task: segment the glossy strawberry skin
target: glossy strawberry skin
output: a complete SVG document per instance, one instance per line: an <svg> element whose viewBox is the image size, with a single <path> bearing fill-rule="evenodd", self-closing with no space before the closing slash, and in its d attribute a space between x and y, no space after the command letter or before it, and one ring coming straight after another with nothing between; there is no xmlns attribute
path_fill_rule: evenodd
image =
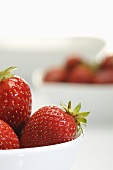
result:
<svg viewBox="0 0 113 170"><path fill-rule="evenodd" d="M14 149L18 149L20 147L19 140L17 136L13 130L7 123L2 120L0 120L0 150Z"/></svg>
<svg viewBox="0 0 113 170"><path fill-rule="evenodd" d="M25 81L19 77L13 76L13 77L6 79L2 80L0 83L0 119L4 120L7 123L16 131L18 128L19 127L20 129L21 123L22 125L24 121L25 123L31 114L31 104L32 106L31 92L29 87Z"/></svg>
<svg viewBox="0 0 113 170"><path fill-rule="evenodd" d="M72 140L76 138L76 131L77 125L75 120L74 117L73 117L69 115L64 111L56 106L44 106L35 112L29 119L23 130L22 135L20 140L21 146L22 147L34 147L50 145L57 144L65 142Z"/></svg>

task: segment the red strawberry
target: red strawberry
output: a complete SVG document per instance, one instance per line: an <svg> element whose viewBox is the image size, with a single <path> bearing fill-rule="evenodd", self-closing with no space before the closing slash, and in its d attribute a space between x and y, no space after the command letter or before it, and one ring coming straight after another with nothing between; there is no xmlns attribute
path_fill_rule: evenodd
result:
<svg viewBox="0 0 113 170"><path fill-rule="evenodd" d="M14 76L14 74L9 73L14 70L17 67L11 67L7 69L0 72L0 119L4 120L6 122L16 131L18 131L18 127L20 129L30 116L31 114L31 103L32 105L31 93L29 85L21 78L16 76Z"/></svg>
<svg viewBox="0 0 113 170"><path fill-rule="evenodd" d="M105 69L101 70L98 70L95 74L93 81L93 83L100 84L108 84L113 83L113 70L108 70L110 69L106 70L107 69L103 70Z"/></svg>
<svg viewBox="0 0 113 170"><path fill-rule="evenodd" d="M93 74L93 70L88 66L84 64L83 64L81 65L80 65L76 67L73 69L72 70L67 76L67 80L68 82L77 83L91 83L92 82Z"/></svg>
<svg viewBox="0 0 113 170"><path fill-rule="evenodd" d="M35 147L48 145L57 144L73 140L73 139L77 138L77 137L82 130L80 121L81 122L86 123L86 118L84 117L88 116L89 112L79 112L81 107L81 104L78 104L74 110L71 110L71 102L69 102L67 107L64 105L62 105L65 110L65 111L60 108L56 106L45 106L36 111L29 119L24 128L22 132L22 135L20 140L21 146L22 147Z"/></svg>
<svg viewBox="0 0 113 170"><path fill-rule="evenodd" d="M66 59L66 63L65 66L67 70L71 70L72 69L78 65L83 63L83 62L80 56L76 55L71 55Z"/></svg>
<svg viewBox="0 0 113 170"><path fill-rule="evenodd" d="M51 69L46 71L44 76L43 79L44 81L49 82L64 82L66 74L66 73L65 69L61 68L60 68L54 67L56 68L51 68Z"/></svg>
<svg viewBox="0 0 113 170"><path fill-rule="evenodd" d="M13 149L18 149L20 147L19 140L17 136L13 130L7 123L2 120L0 120L0 150Z"/></svg>
<svg viewBox="0 0 113 170"><path fill-rule="evenodd" d="M100 64L100 68L103 69L113 69L113 56L112 55L110 56L106 56Z"/></svg>

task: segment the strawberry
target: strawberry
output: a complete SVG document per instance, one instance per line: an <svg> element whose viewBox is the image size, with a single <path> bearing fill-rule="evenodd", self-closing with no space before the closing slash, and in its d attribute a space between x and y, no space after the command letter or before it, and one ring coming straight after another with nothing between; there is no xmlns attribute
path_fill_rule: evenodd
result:
<svg viewBox="0 0 113 170"><path fill-rule="evenodd" d="M85 125L87 121L85 117L88 116L89 112L79 112L81 107L81 104L78 104L73 111L71 108L71 102L68 103L68 104L68 108L66 105L62 104L62 105L65 110L53 105L54 106L44 106L36 111L29 119L24 128L23 129L22 134L20 140L21 146L22 148L44 146L50 145L57 144L70 141L76 138L82 131L81 123L82 121Z"/></svg>
<svg viewBox="0 0 113 170"><path fill-rule="evenodd" d="M56 67L54 68L52 68L46 71L44 75L43 80L47 82L64 82L65 80L66 73L65 69L61 68L57 67L59 68Z"/></svg>
<svg viewBox="0 0 113 170"><path fill-rule="evenodd" d="M94 78L93 79L93 83L98 84L108 84L113 83L113 70L112 69L108 70L110 69L101 69L103 70L98 70L95 74Z"/></svg>
<svg viewBox="0 0 113 170"><path fill-rule="evenodd" d="M0 120L0 150L13 149L18 149L20 147L19 140L13 129L5 122L2 120Z"/></svg>
<svg viewBox="0 0 113 170"><path fill-rule="evenodd" d="M67 81L69 82L76 83L91 83L92 81L93 76L93 72L92 68L84 64L80 65L79 65L72 69L71 73L70 71L67 77Z"/></svg>
<svg viewBox="0 0 113 170"><path fill-rule="evenodd" d="M4 120L7 123L12 127L14 131L18 131L18 128L23 127L23 125L31 115L31 107L32 103L30 87L29 86L22 78L18 77L10 72L17 68L15 67L10 67L0 72L0 119Z"/></svg>
<svg viewBox="0 0 113 170"><path fill-rule="evenodd" d="M72 69L78 65L83 63L83 62L80 56L76 55L70 55L66 60L65 66L67 70L71 70Z"/></svg>
<svg viewBox="0 0 113 170"><path fill-rule="evenodd" d="M111 55L107 56L106 56L100 64L100 68L103 69L112 69L113 71L113 56Z"/></svg>

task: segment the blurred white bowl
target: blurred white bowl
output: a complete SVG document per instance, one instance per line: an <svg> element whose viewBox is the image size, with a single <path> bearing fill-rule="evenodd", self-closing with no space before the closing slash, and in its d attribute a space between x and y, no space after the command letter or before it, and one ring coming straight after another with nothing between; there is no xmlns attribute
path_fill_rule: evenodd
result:
<svg viewBox="0 0 113 170"><path fill-rule="evenodd" d="M90 111L91 113L89 117L88 116L89 122L89 124L93 124L97 123L100 124L102 123L106 125L111 123L112 125L113 119L113 103L112 105L113 97L113 84L102 84L104 85L98 84L89 84L69 83L58 83L46 82L42 81L44 70L39 69L35 69L32 75L32 79L33 87L35 88L34 103L34 109L36 110L37 107L41 105L52 104L54 104L58 106L60 105L60 101L62 101L67 104L70 99L72 102L73 107L77 105L80 101L81 102L83 111Z"/></svg>
<svg viewBox="0 0 113 170"><path fill-rule="evenodd" d="M71 167L76 157L78 150L80 146L81 141L83 140L83 136L81 135L76 139L72 141L60 144L59 144L48 146L39 147L22 149L6 150L0 150L0 169L3 170L10 170L8 169L15 170L69 170Z"/></svg>
<svg viewBox="0 0 113 170"><path fill-rule="evenodd" d="M107 122L108 124L112 123L113 117L113 107L112 103L113 99L113 85L105 85L85 84L81 84L61 83L51 83L43 82L42 80L44 73L48 67L48 64L47 67L42 69L38 68L33 70L32 77L32 83L34 88L35 86L35 93L34 98L35 96L34 105L34 109L40 105L50 104L60 105L60 101L63 100L64 103L68 103L69 100L71 100L74 106L81 101L83 110L87 110L87 109L91 111L91 113L88 119L89 119L89 124L93 124L98 123L98 124L102 123L105 125ZM85 60L91 62L98 59L105 55L105 43L102 39L89 37L76 37L74 40L70 39L70 51L73 50L78 51L76 52L81 53ZM56 59L55 57L53 61L52 59L47 62L50 62L49 67L53 66L51 65L56 65ZM60 61L61 63L62 58L64 62L64 55L61 59L60 57Z"/></svg>
<svg viewBox="0 0 113 170"><path fill-rule="evenodd" d="M21 76L27 81L31 83L31 75L34 69L37 68L43 68L48 67L55 63L55 64L59 65L65 58L68 54L76 52L79 53L84 56L88 61L92 61L97 54L102 54L105 49L106 43L103 39L94 37L52 37L48 38L30 37L24 38L20 37L14 38L9 38L5 37L7 38L0 38L0 60L2 64L0 70L1 70L10 66L15 65L13 66L18 66L20 69L17 70L16 73ZM8 60L5 59L8 58Z"/></svg>

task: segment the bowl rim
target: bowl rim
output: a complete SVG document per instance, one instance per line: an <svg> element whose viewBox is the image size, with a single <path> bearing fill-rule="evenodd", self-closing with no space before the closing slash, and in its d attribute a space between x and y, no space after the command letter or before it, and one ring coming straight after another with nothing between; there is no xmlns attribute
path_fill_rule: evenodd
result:
<svg viewBox="0 0 113 170"><path fill-rule="evenodd" d="M12 37L8 36L4 37L0 37L1 39L0 45L2 48L3 49L11 50L11 49L15 50L19 50L36 51L41 51L46 50L47 52L52 51L56 51L56 49L60 51L64 50L66 46L69 41L73 43L74 40L79 41L77 40L88 41L97 41L101 43L103 48L106 46L106 42L103 37L95 36L89 36L83 35L85 36L52 36L48 37L28 36L20 36ZM60 47L59 45L60 43ZM52 45L52 49L51 47Z"/></svg>
<svg viewBox="0 0 113 170"><path fill-rule="evenodd" d="M44 152L56 150L63 148L69 147L70 145L79 143L84 137L84 135L82 134L73 140L66 142L58 144L51 145L45 146L34 147L30 148L26 148L12 149L4 150L0 150L0 156L4 156L19 155L24 156L24 154L30 154L30 155L38 152L42 152L42 151Z"/></svg>

